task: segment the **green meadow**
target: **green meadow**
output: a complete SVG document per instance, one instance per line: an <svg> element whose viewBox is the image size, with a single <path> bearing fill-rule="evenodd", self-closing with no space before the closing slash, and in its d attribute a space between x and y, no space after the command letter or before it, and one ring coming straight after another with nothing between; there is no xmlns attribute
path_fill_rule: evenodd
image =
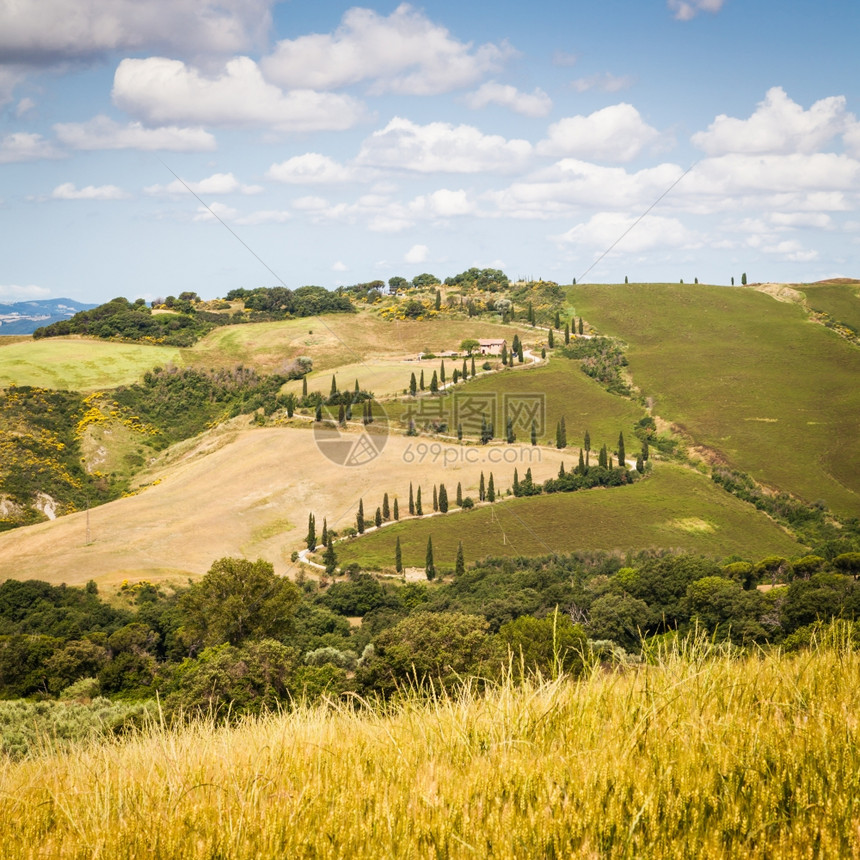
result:
<svg viewBox="0 0 860 860"><path fill-rule="evenodd" d="M356 562L369 568L393 568L395 540L400 536L404 565L424 567L428 538L432 538L436 566L453 570L458 544L462 540L467 563L489 556L522 556L594 550L632 551L665 548L723 558L734 554L753 559L772 554L796 556L805 549L765 515L719 489L711 480L689 468L661 464L648 478L630 486L505 500L464 512L452 507L448 514L404 520L336 545L340 565ZM510 486L513 469L493 473L497 488L505 492ZM422 487L422 496L429 501L433 488ZM454 488L445 486L453 500ZM431 507L424 501L425 513Z"/></svg>
<svg viewBox="0 0 860 860"><path fill-rule="evenodd" d="M803 285L799 287L805 295L807 304L812 310L825 313L829 316L834 323L840 323L848 326L856 333L860 332L860 295L857 284L831 283Z"/></svg>
<svg viewBox="0 0 860 860"><path fill-rule="evenodd" d="M173 347L102 341L72 337L21 341L0 347L0 389L11 385L86 391L110 388L139 381L146 371L158 365L181 364L180 349Z"/></svg>
<svg viewBox="0 0 860 860"><path fill-rule="evenodd" d="M715 458L748 473L765 484L794 493L810 503L821 500L836 513L860 515L860 384L860 351L827 328L809 321L802 306L780 302L751 289L696 285L634 284L574 286L568 290L569 302L602 333L618 337L627 343L630 370L643 395L653 401L655 414L674 423L697 444L712 449Z"/></svg>

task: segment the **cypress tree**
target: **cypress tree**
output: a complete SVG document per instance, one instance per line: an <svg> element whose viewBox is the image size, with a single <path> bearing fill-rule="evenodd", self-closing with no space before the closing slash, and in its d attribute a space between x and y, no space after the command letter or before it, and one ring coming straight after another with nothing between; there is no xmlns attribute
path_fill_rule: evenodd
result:
<svg viewBox="0 0 860 860"><path fill-rule="evenodd" d="M413 494L413 487L412 482L410 482L409 489L409 497L408 508L410 516L415 516L415 506Z"/></svg>
<svg viewBox="0 0 860 860"><path fill-rule="evenodd" d="M642 443L642 457L645 462L649 459L649 446L646 438Z"/></svg>
<svg viewBox="0 0 860 860"><path fill-rule="evenodd" d="M508 352L507 347L505 342L502 346L501 356L501 360L503 365L507 365L508 357Z"/></svg>
<svg viewBox="0 0 860 860"><path fill-rule="evenodd" d="M306 538L306 543L308 550L315 551L316 545L315 518L313 513L310 513L308 520L308 532Z"/></svg>
<svg viewBox="0 0 860 860"><path fill-rule="evenodd" d="M430 392L436 394L434 393L438 393L439 387L438 382L437 373L434 369L430 384Z"/></svg>
<svg viewBox="0 0 860 860"><path fill-rule="evenodd" d="M359 383L356 377L354 387L354 394L357 394L356 395L360 393Z"/></svg>
<svg viewBox="0 0 860 860"><path fill-rule="evenodd" d="M475 359L473 355L471 358L471 372L470 374L473 379L476 376Z"/></svg>
<svg viewBox="0 0 860 860"><path fill-rule="evenodd" d="M462 441L463 435L462 423L458 422L457 429L457 437L459 441Z"/></svg>
<svg viewBox="0 0 860 860"><path fill-rule="evenodd" d="M322 407L321 403L317 403L315 411L315 422L322 422Z"/></svg>
<svg viewBox="0 0 860 860"><path fill-rule="evenodd" d="M463 499L462 492L462 487L461 482L458 482L456 494L456 503L458 507L462 506Z"/></svg>
<svg viewBox="0 0 860 860"><path fill-rule="evenodd" d="M455 566L455 575L459 577L463 575L465 571L464 555L463 551L462 540L458 544L458 548Z"/></svg>
<svg viewBox="0 0 860 860"><path fill-rule="evenodd" d="M452 375L452 382L455 386L458 383L460 375L460 372L458 368L455 368Z"/></svg>
<svg viewBox="0 0 860 860"><path fill-rule="evenodd" d="M564 329L564 335L565 345L569 345L570 341L570 326L566 321Z"/></svg>
<svg viewBox="0 0 860 860"><path fill-rule="evenodd" d="M326 575L332 576L335 574L337 567L337 557L334 549L332 537L330 533L328 537L329 538L323 558L325 565L325 571Z"/></svg>
<svg viewBox="0 0 860 860"><path fill-rule="evenodd" d="M608 468L608 453L605 442L599 453L598 465L604 468Z"/></svg>
<svg viewBox="0 0 860 860"><path fill-rule="evenodd" d="M356 526L358 533L363 534L365 530L364 514L363 503L363 499L360 499L357 513L356 518Z"/></svg>
<svg viewBox="0 0 860 860"><path fill-rule="evenodd" d="M629 283L627 274L625 276L624 283L627 284Z"/></svg>
<svg viewBox="0 0 860 860"><path fill-rule="evenodd" d="M508 444L513 444L516 438L513 427L513 422L511 418L508 418L506 425L506 440Z"/></svg>
<svg viewBox="0 0 860 860"><path fill-rule="evenodd" d="M429 581L435 579L436 575L436 571L433 558L432 538L428 536L428 541L426 553L425 572L426 577Z"/></svg>
<svg viewBox="0 0 860 860"><path fill-rule="evenodd" d="M441 363L439 376L440 382L444 385L446 381L446 376L444 360L442 360Z"/></svg>
<svg viewBox="0 0 860 860"><path fill-rule="evenodd" d="M462 368L461 375L464 380L468 379L468 371L467 360L465 357L463 360L463 364Z"/></svg>
<svg viewBox="0 0 860 860"><path fill-rule="evenodd" d="M395 568L397 573L403 573L402 555L401 546L399 535L396 540L395 551Z"/></svg>
<svg viewBox="0 0 860 860"><path fill-rule="evenodd" d="M448 502L447 490L444 483L440 483L439 488L439 498L438 496L439 509L441 513L447 513L449 507Z"/></svg>
<svg viewBox="0 0 860 860"><path fill-rule="evenodd" d="M535 421L532 421L531 430L531 445L534 446L537 444L537 426Z"/></svg>
<svg viewBox="0 0 860 860"><path fill-rule="evenodd" d="M344 426L346 419L345 412L345 408L342 402L339 406L338 417L338 423Z"/></svg>
<svg viewBox="0 0 860 860"><path fill-rule="evenodd" d="M747 277L746 272L742 273L741 281L742 285L747 285Z"/></svg>
<svg viewBox="0 0 860 860"><path fill-rule="evenodd" d="M389 498L387 491L384 495L382 505L382 515L383 519L387 521L391 519L390 511Z"/></svg>
<svg viewBox="0 0 860 860"><path fill-rule="evenodd" d="M580 449L579 454L579 461L577 469L580 474L585 474L585 466L582 449Z"/></svg>
<svg viewBox="0 0 860 860"><path fill-rule="evenodd" d="M441 291L437 289L435 296L435 310L438 311L441 309Z"/></svg>
<svg viewBox="0 0 860 860"><path fill-rule="evenodd" d="M528 308L528 322L534 327L536 323L535 315L532 303L530 301Z"/></svg>
<svg viewBox="0 0 860 860"><path fill-rule="evenodd" d="M439 505L437 488L435 484L433 486L433 508L434 512L439 512Z"/></svg>
<svg viewBox="0 0 860 860"><path fill-rule="evenodd" d="M618 462L620 468L626 468L626 456L624 440L623 431L619 433L618 448Z"/></svg>
<svg viewBox="0 0 860 860"><path fill-rule="evenodd" d="M492 473L490 473L486 497L489 502L494 502L496 497L494 482L494 478Z"/></svg>
<svg viewBox="0 0 860 860"><path fill-rule="evenodd" d="M322 531L321 542L324 546L328 544L329 535L327 527L327 521L325 517Z"/></svg>
<svg viewBox="0 0 860 860"><path fill-rule="evenodd" d="M512 353L518 353L520 346L520 340L518 334L515 334L512 344Z"/></svg>
<svg viewBox="0 0 860 860"><path fill-rule="evenodd" d="M422 368L420 375L419 386L420 390L425 390L424 370Z"/></svg>
<svg viewBox="0 0 860 860"><path fill-rule="evenodd" d="M517 353L517 358L519 363L524 363L524 358L523 345L520 341L519 346Z"/></svg>
<svg viewBox="0 0 860 860"><path fill-rule="evenodd" d="M293 417L293 416L296 403L295 396L291 393L287 396L286 403L286 410L288 419Z"/></svg>
<svg viewBox="0 0 860 860"><path fill-rule="evenodd" d="M588 430L586 430L585 434L583 447L588 453L591 448L591 444L590 435Z"/></svg>
<svg viewBox="0 0 860 860"><path fill-rule="evenodd" d="M520 492L520 488L517 469L515 468L514 472L513 481L513 492L514 496L519 496Z"/></svg>
<svg viewBox="0 0 860 860"><path fill-rule="evenodd" d="M479 486L479 501L484 501L486 497L484 473L483 474L483 470L480 475Z"/></svg>
<svg viewBox="0 0 860 860"><path fill-rule="evenodd" d="M421 487L419 486L417 490L416 500L415 505L415 511L417 516L423 516L422 502L421 499Z"/></svg>
<svg viewBox="0 0 860 860"><path fill-rule="evenodd" d="M374 523L377 528L381 527L382 521L382 515L381 508L378 506L375 512L374 519Z"/></svg>
<svg viewBox="0 0 860 860"><path fill-rule="evenodd" d="M409 391L410 395L415 396L417 393L417 383L416 378L414 372L412 372L411 375L409 387Z"/></svg>
<svg viewBox="0 0 860 860"><path fill-rule="evenodd" d="M559 468L558 477L561 478L565 477L565 470L563 461L562 461Z"/></svg>
<svg viewBox="0 0 860 860"><path fill-rule="evenodd" d="M399 510L398 499L395 497L393 504L393 519L398 522L399 519Z"/></svg>
<svg viewBox="0 0 860 860"><path fill-rule="evenodd" d="M578 320L578 331L579 335L583 335L583 321L581 317Z"/></svg>
<svg viewBox="0 0 860 860"><path fill-rule="evenodd" d="M567 447L566 427L566 423L565 418L563 415L560 422L561 437L562 447Z"/></svg>
<svg viewBox="0 0 860 860"><path fill-rule="evenodd" d="M345 416L345 420L348 421L352 419L352 402L350 401L346 407Z"/></svg>
<svg viewBox="0 0 860 860"><path fill-rule="evenodd" d="M308 390L308 386L307 375L302 376L302 396L307 398Z"/></svg>
<svg viewBox="0 0 860 860"><path fill-rule="evenodd" d="M541 357L542 359L546 359L547 351L545 347L541 349Z"/></svg>
<svg viewBox="0 0 860 860"><path fill-rule="evenodd" d="M338 392L335 375L333 373L332 377L330 393L330 399L337 396Z"/></svg>
<svg viewBox="0 0 860 860"><path fill-rule="evenodd" d="M548 333L548 346L550 349L554 348L554 337L553 330L549 328Z"/></svg>
<svg viewBox="0 0 860 860"><path fill-rule="evenodd" d="M640 474L644 473L644 461L641 453L637 456L636 465L636 469Z"/></svg>
<svg viewBox="0 0 860 860"><path fill-rule="evenodd" d="M554 328L560 330L561 326L560 319L560 315L558 311L556 311L554 321Z"/></svg>

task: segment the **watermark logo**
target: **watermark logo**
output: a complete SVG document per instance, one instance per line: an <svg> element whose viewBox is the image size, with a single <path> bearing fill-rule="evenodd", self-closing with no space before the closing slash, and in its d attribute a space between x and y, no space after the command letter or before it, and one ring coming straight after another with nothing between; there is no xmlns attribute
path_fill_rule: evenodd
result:
<svg viewBox="0 0 860 860"><path fill-rule="evenodd" d="M313 427L314 439L318 449L326 458L337 465L348 467L360 467L370 463L380 456L387 442L389 433L389 424L387 415L382 405L374 401L365 401L352 408L362 413L358 421L351 417L340 421L337 406L333 415L330 407L322 407L320 420L315 420Z"/></svg>

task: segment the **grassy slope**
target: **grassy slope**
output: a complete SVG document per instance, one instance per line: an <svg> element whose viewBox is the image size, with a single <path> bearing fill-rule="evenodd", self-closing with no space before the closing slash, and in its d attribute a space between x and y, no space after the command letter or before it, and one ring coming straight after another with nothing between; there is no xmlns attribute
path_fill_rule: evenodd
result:
<svg viewBox="0 0 860 860"><path fill-rule="evenodd" d="M290 553L303 546L309 512L314 511L320 529L324 516L333 529L353 524L360 497L370 518L386 492L406 510L410 481L421 487L424 499L430 509L433 484L444 480L452 497L459 481L467 494L476 495L480 472L489 469L484 458L512 451L506 447L462 448L398 436L391 437L380 456L365 466L348 468L333 464L317 450L311 429L291 428L243 429L239 418L229 426L173 447L154 467L140 477L144 483L159 482L133 497L120 499L89 511L91 543L86 546L86 516L84 512L0 534L0 578L36 578L55 583L83 584L92 577L102 586L143 578L156 579L203 574L217 558L230 554L270 560L280 574L290 570ZM537 480L556 475L561 458L557 451L541 451L543 463L532 466ZM425 446L422 454L415 453L417 443Z"/></svg>
<svg viewBox="0 0 860 860"><path fill-rule="evenodd" d="M700 285L576 285L568 294L577 311L603 331L628 341L630 368L644 395L654 398L656 413L684 427L698 443L712 448L728 462L768 484L796 493L810 502L823 498L834 511L860 515L860 435L857 431L857 417L860 412L860 351L823 327L807 321L801 307L780 302L754 291Z"/></svg>
<svg viewBox="0 0 860 860"><path fill-rule="evenodd" d="M860 295L857 284L832 284L824 283L804 285L800 287L805 296L808 306L816 311L827 313L834 322L846 324L856 332L860 332Z"/></svg>
<svg viewBox="0 0 860 860"><path fill-rule="evenodd" d="M773 553L789 555L803 554L802 548L767 517L718 489L711 481L692 470L663 464L647 479L632 486L510 500L464 512L407 520L337 546L340 564L356 561L369 566L393 567L395 539L400 536L404 565L424 567L428 537L432 537L436 565L453 569L458 543L462 540L467 563L489 555L538 555L596 549L621 551L666 547L718 557L735 554L754 559ZM497 481L507 489L513 469L495 472Z"/></svg>
<svg viewBox="0 0 860 860"><path fill-rule="evenodd" d="M28 340L8 345L0 349L0 389L13 385L88 391L113 387L138 381L146 370L158 365L181 364L180 351L173 347L108 342L81 338L51 338L40 340Z"/></svg>
<svg viewBox="0 0 860 860"><path fill-rule="evenodd" d="M847 648L814 653L706 657L702 647L687 654L670 654L650 665L617 672L596 671L582 681L495 688L484 698L440 699L426 705L409 699L385 715L355 706L299 710L224 729L202 724L175 733L163 728L126 740L5 765L0 774L0 840L5 858L149 857L278 860L287 857L541 858L545 857L658 858L856 857L860 851L858 775L860 771L860 654Z"/></svg>
<svg viewBox="0 0 860 860"><path fill-rule="evenodd" d="M286 362L304 354L313 358L315 370L320 371L388 357L414 355L424 350L436 352L457 348L463 339L502 336L512 342L514 333L525 330L484 321L442 317L430 320L414 321L386 321L367 311L356 314L329 314L319 317L272 323L260 323L218 328L191 349L183 351L185 361L193 366L212 367L244 363L265 371L276 371ZM407 372L401 389L409 382Z"/></svg>

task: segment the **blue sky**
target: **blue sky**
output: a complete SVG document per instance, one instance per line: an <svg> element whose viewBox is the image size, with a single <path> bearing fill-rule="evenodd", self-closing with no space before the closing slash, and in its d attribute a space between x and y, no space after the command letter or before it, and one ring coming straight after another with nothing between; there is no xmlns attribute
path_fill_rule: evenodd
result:
<svg viewBox="0 0 860 860"><path fill-rule="evenodd" d="M0 3L0 302L60 296L95 302L118 296L154 298L192 289L204 297L277 282L328 286L428 271L443 277L473 266L501 267L510 275L550 279L704 281L805 281L860 274L860 63L856 50L860 6L829 0L621 0L476 4L446 2L362 4L259 0L26 0Z"/></svg>

